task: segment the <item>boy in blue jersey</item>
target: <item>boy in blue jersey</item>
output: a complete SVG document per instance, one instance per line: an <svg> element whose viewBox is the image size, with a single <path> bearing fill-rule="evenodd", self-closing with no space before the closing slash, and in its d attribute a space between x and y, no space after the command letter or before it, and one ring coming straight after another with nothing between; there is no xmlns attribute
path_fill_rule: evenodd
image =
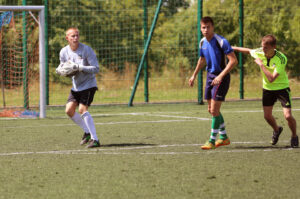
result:
<svg viewBox="0 0 300 199"><path fill-rule="evenodd" d="M94 122L92 117L88 111L88 108L91 104L93 100L95 93L97 89L97 82L95 76L95 74L99 72L99 67L96 55L95 54L91 47L88 46L79 42L79 29L71 27L66 32L66 40L68 41L68 45L61 49L60 54L60 63L71 61L79 65L79 70L72 78L72 82L73 86L71 90L67 101L66 108L66 113L71 119L75 123L83 129L84 133L82 140L79 144L83 145L88 143L87 148L99 147L100 143L96 133ZM75 112L77 107L79 107L79 113Z"/></svg>
<svg viewBox="0 0 300 199"><path fill-rule="evenodd" d="M214 33L214 25L212 17L203 17L201 20L201 31L204 37L200 42L199 47L199 54L200 56L195 70L192 76L189 80L189 85L192 86L196 77L198 73L206 64L207 76L205 92L205 98L208 103L208 112L212 115L211 134L209 141L204 144L201 148L205 150L213 149L217 147L230 144L230 141L226 133L224 119L220 111L221 105L224 100L226 95L229 88L230 80L230 75L229 73L232 69L237 63L237 59L228 41L223 37ZM219 132L220 134L219 138L216 142L216 137ZM229 62L225 63L226 56Z"/></svg>

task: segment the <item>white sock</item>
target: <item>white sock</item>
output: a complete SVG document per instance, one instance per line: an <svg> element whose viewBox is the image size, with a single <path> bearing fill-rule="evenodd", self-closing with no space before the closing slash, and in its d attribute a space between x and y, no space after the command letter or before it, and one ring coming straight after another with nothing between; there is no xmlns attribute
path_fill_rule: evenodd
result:
<svg viewBox="0 0 300 199"><path fill-rule="evenodd" d="M91 139L99 141L98 140L98 138L96 134L96 131L93 119L91 115L90 115L88 111L84 113L81 116L87 127L88 128L91 135Z"/></svg>
<svg viewBox="0 0 300 199"><path fill-rule="evenodd" d="M82 128L85 133L89 133L89 130L86 125L82 118L80 117L80 113L79 115L76 111L75 113L71 119L71 120Z"/></svg>

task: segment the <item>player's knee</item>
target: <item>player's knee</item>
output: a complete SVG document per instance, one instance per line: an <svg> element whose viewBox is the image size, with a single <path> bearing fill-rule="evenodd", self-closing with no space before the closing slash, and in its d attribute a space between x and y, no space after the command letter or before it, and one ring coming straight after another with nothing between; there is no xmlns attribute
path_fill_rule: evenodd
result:
<svg viewBox="0 0 300 199"><path fill-rule="evenodd" d="M293 121L294 119L292 115L290 114L285 114L284 116L287 121Z"/></svg>
<svg viewBox="0 0 300 199"><path fill-rule="evenodd" d="M79 109L78 111L80 114L81 115L86 112L82 109Z"/></svg>
<svg viewBox="0 0 300 199"><path fill-rule="evenodd" d="M79 106L79 109L78 110L81 115L86 112L88 111L88 107L86 106L81 106L83 105Z"/></svg>
<svg viewBox="0 0 300 199"><path fill-rule="evenodd" d="M211 115L211 110L212 109L208 108L208 111Z"/></svg>
<svg viewBox="0 0 300 199"><path fill-rule="evenodd" d="M212 109L211 110L210 114L214 117L218 116L220 114L219 111Z"/></svg>
<svg viewBox="0 0 300 199"><path fill-rule="evenodd" d="M270 116L266 114L264 114L264 119L266 120L270 119Z"/></svg>
<svg viewBox="0 0 300 199"><path fill-rule="evenodd" d="M73 117L75 112L75 110L70 109L66 109L65 112L69 117Z"/></svg>
<svg viewBox="0 0 300 199"><path fill-rule="evenodd" d="M273 117L272 114L264 114L264 118L267 122L268 121L272 120Z"/></svg>

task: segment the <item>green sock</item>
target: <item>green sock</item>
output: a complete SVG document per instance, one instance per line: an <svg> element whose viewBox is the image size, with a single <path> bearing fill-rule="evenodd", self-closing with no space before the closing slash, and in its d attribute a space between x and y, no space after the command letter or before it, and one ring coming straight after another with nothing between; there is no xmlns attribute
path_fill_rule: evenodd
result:
<svg viewBox="0 0 300 199"><path fill-rule="evenodd" d="M220 116L220 125L219 129L220 139L224 140L228 138L226 133L224 119L221 113L220 112L219 118Z"/></svg>
<svg viewBox="0 0 300 199"><path fill-rule="evenodd" d="M212 117L211 131L211 135L209 141L210 142L213 144L215 144L216 137L219 131L220 121L220 117L218 116L214 117Z"/></svg>

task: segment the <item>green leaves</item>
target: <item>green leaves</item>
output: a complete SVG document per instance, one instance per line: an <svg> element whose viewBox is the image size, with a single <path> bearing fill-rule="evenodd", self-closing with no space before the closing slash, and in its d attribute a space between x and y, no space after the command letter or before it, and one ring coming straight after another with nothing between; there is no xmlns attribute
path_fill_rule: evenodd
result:
<svg viewBox="0 0 300 199"><path fill-rule="evenodd" d="M49 0L49 54L50 68L58 65L58 54L60 49L67 44L64 32L69 26L77 26L80 30L81 42L88 44L95 50L100 64L107 68L119 68L121 72L126 62L138 65L144 48L144 39L143 20L144 12L142 0L128 0L124 1L114 0L97 0L93 1L87 0L67 0L63 1L55 0ZM182 63L188 64L187 68L194 68L196 64L198 55L197 26L197 0L165 0L162 7L150 47L149 55L148 55L150 67L159 72L165 67L176 69ZM300 50L300 10L298 1L290 0L244 0L244 46L251 48L260 47L261 37L267 34L274 34L278 41L277 49L283 52L289 58L287 67L292 76L300 77L300 67L298 67ZM233 45L239 45L239 0L204 0L203 5L203 16L209 15L215 20L215 32L225 37ZM153 19L158 0L147 0L148 18L148 31ZM28 0L26 4L44 5L44 0ZM259 69L255 67L246 67L246 73L256 73ZM253 59L245 58L245 66L254 66ZM12 3L21 5L21 1L13 0ZM9 2L6 0L0 0L4 5Z"/></svg>

